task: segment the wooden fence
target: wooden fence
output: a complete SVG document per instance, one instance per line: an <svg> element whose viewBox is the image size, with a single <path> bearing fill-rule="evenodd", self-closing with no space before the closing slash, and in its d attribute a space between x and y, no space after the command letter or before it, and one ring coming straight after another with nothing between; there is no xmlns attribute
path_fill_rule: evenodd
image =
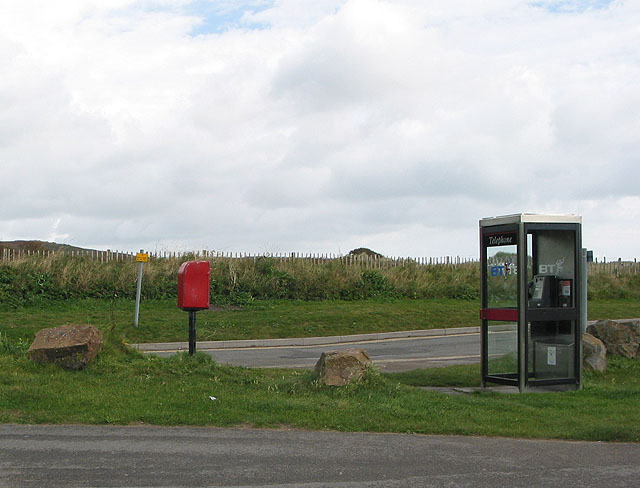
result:
<svg viewBox="0 0 640 488"><path fill-rule="evenodd" d="M442 265L455 266L477 262L476 258L456 256L424 257L386 257L362 254L356 255L344 255L328 253L269 253L257 254L237 252L221 252L203 250L203 251L178 252L158 251L148 252L150 259L174 259L178 260L191 259L227 260L240 259L250 259L255 260L269 258L280 262L301 260L314 264L322 264L332 262L340 262L347 265L381 269L401 266L405 266L411 263L419 265ZM30 259L46 259L66 256L74 258L82 258L100 262L129 261L135 261L136 253L118 251L76 250L68 251L24 250L4 248L0 254L0 261L9 262Z"/></svg>
<svg viewBox="0 0 640 488"><path fill-rule="evenodd" d="M78 250L62 251L40 250L27 250L7 248L1 248L0 261L5 262L20 261L18 260L45 258L53 258L67 256L74 258L82 258L89 259L100 262L121 261L135 261L135 253L130 253L119 251Z"/></svg>
<svg viewBox="0 0 640 488"><path fill-rule="evenodd" d="M351 255L308 253L269 253L257 254L237 252L221 252L204 250L202 251L180 252L157 251L149 252L150 259L200 259L219 260L248 259L257 260L263 258L270 258L280 262L285 261L303 260L312 264L323 264L331 262L340 262L345 265L365 267L371 269L385 269L410 265L435 266L458 266L470 263L479 263L478 259L473 257L450 256L430 257L385 257L365 254ZM66 251L26 250L3 248L0 253L0 262L8 262L31 259L53 258L67 256L73 258L82 258L100 262L135 261L136 254L122 251L74 250ZM640 274L640 265L635 258L634 261L596 262L588 263L588 275L603 274L613 275Z"/></svg>
<svg viewBox="0 0 640 488"><path fill-rule="evenodd" d="M635 274L640 274L640 264L635 258L634 261L597 262L588 263L588 275L601 274L615 275L615 276Z"/></svg>

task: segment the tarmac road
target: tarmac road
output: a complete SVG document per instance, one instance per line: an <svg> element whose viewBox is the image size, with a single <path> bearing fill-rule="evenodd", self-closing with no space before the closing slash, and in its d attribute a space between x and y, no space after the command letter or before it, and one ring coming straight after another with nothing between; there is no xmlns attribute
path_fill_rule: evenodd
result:
<svg viewBox="0 0 640 488"><path fill-rule="evenodd" d="M362 348L368 352L374 363L381 371L388 372L404 371L422 368L474 363L480 361L480 336L477 326L467 328L445 329L318 338L245 341L203 342L197 343L197 350L209 353L218 363L253 367L313 368L322 352L353 347ZM188 343L172 343L170 344L141 344L133 346L145 352L164 356L188 349ZM505 333L506 341L510 333Z"/></svg>
<svg viewBox="0 0 640 488"><path fill-rule="evenodd" d="M480 362L480 334L479 327L459 327L461 328L436 329L330 337L253 340L213 341L197 342L197 350L209 353L218 363L252 367L313 368L322 352L353 347L365 349L381 372L398 372L424 368L476 363ZM517 350L516 324L505 323L499 327L493 325L490 354L500 356ZM172 343L142 344L131 344L143 352L166 356L182 351L188 350L188 342L176 342Z"/></svg>
<svg viewBox="0 0 640 488"><path fill-rule="evenodd" d="M524 440L497 438L244 429L89 426L46 426L0 425L0 487L118 487L122 486L185 487L325 487L355 488L368 487L573 487L637 486L640 475L640 444Z"/></svg>
<svg viewBox="0 0 640 488"><path fill-rule="evenodd" d="M403 339L383 339L330 345L308 346L294 346L271 348L257 348L208 351L218 363L256 367L313 368L322 353L331 350L337 350L356 347L365 349L379 370L389 372L402 371L419 368L479 362L480 358L479 334L460 334L462 335L407 338Z"/></svg>

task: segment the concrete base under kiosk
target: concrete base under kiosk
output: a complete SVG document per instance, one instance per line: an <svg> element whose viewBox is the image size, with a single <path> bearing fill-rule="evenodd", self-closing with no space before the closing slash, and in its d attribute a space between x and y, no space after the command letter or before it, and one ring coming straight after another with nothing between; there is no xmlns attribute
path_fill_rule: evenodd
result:
<svg viewBox="0 0 640 488"><path fill-rule="evenodd" d="M446 394L457 395L477 393L491 393L514 394L521 394L517 386L495 385L484 387L418 387L421 389ZM568 385L552 385L535 387L531 387L524 393L553 393L570 391L574 391L577 389L577 385Z"/></svg>

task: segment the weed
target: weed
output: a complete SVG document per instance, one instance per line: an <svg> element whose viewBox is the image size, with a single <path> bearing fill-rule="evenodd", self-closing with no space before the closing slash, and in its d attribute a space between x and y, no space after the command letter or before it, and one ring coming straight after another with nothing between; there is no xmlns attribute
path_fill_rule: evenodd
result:
<svg viewBox="0 0 640 488"><path fill-rule="evenodd" d="M6 333L0 332L0 349L14 356L19 356L23 355L28 349L30 345L28 341L20 337L15 340L11 340L7 337Z"/></svg>

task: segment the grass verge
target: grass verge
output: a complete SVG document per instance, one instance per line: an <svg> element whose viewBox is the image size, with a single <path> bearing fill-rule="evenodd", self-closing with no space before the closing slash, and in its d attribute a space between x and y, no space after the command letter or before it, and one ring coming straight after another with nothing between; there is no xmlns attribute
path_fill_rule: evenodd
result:
<svg viewBox="0 0 640 488"><path fill-rule="evenodd" d="M216 311L202 311L197 314L198 340L265 339L271 338L324 336L454 327L479 325L478 312L480 305L478 300L430 299L386 299L376 300L342 301L338 300L316 301L287 300L255 301L242 308L229 307ZM146 342L171 342L188 340L188 314L178 309L174 300L142 301L139 329L133 328L134 303L130 300L82 299L64 301L44 300L30 306L16 308L0 307L0 330L13 340L20 338L31 341L38 329L71 323L81 323L94 325L102 329L113 328L131 343ZM589 302L589 319L640 317L640 301L619 299Z"/></svg>
<svg viewBox="0 0 640 488"><path fill-rule="evenodd" d="M38 366L25 357L26 345L1 336L0 344L0 423L55 423L244 426L276 428L283 427L347 431L402 432L640 442L640 361L612 360L607 374L587 375L585 390L562 393L509 395L491 393L451 396L418 389L413 386L452 384L475 386L479 381L478 366L470 366L417 371L410 374L382 375L374 372L366 380L341 388L323 386L313 379L312 373L287 370L255 370L217 365L206 354L179 354L167 359L142 355L124 346L113 332L107 332L104 350L95 362L82 371L66 371L52 365Z"/></svg>
<svg viewBox="0 0 640 488"><path fill-rule="evenodd" d="M292 300L256 301L244 307L229 307L214 311L202 311L197 314L198 340L258 339L273 338L323 336L448 327L476 324L479 305L473 301L446 299L394 300L328 301L296 301ZM139 328L133 328L134 303L128 300L86 299L64 301L44 301L34 306L0 310L0 324L10 338L32 338L37 330L67 323L86 323L102 328L114 328L130 342L167 342L188 340L188 314L177 308L175 300L142 301Z"/></svg>

